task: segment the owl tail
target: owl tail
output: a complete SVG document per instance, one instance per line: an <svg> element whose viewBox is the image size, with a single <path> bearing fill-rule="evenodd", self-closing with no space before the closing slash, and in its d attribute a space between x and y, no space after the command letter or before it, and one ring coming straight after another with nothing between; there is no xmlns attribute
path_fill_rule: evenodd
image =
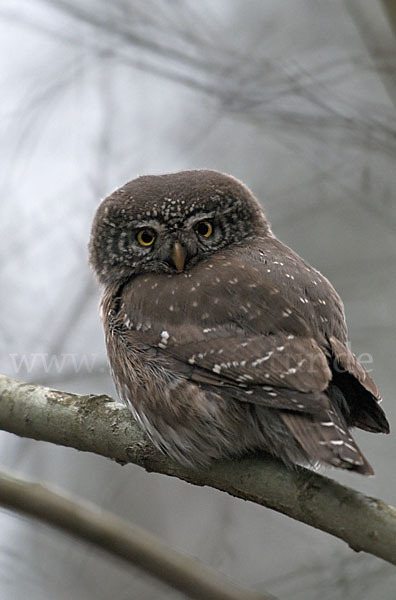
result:
<svg viewBox="0 0 396 600"><path fill-rule="evenodd" d="M301 446L312 464L319 461L341 468L353 470L363 475L373 475L374 471L351 436L346 424L345 420L336 406L315 415L310 415L298 413L286 412L281 412L281 418L293 436Z"/></svg>
<svg viewBox="0 0 396 600"><path fill-rule="evenodd" d="M332 336L329 340L332 353L332 380L335 390L339 390L343 397L342 408L348 424L375 433L389 433L390 429L389 424L383 411L379 404L381 397L374 381L348 347ZM337 402L341 398L338 392Z"/></svg>

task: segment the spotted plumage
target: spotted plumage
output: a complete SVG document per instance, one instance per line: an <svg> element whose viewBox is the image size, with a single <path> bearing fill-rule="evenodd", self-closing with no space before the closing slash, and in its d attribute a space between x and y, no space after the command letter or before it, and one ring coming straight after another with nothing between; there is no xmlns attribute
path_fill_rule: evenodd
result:
<svg viewBox="0 0 396 600"><path fill-rule="evenodd" d="M90 261L103 288L102 313L109 358L118 393L157 447L174 459L189 465L207 465L213 460L264 450L280 458L288 465L324 463L370 475L373 471L349 432L353 426L375 432L389 432L389 426L379 403L380 397L374 382L348 348L343 303L329 281L274 236L262 209L250 191L240 181L218 172L201 170L137 178L116 191L101 203L93 224L90 246Z"/></svg>

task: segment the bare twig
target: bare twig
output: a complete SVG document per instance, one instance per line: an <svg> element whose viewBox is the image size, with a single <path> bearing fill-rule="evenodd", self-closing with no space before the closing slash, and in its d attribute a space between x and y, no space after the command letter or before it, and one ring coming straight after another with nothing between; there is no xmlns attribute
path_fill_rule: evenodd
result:
<svg viewBox="0 0 396 600"><path fill-rule="evenodd" d="M328 478L302 468L290 470L271 457L253 458L217 463L207 470L197 471L185 468L169 460L156 451L132 419L127 409L106 396L79 396L53 390L40 386L21 383L9 377L0 375L0 421L2 429L22 436L63 445L105 456L122 463L132 462L143 467L147 470L178 477L196 485L207 485L226 492L234 496L260 504L327 532L345 541L354 551L365 551L396 565L396 510L381 501L365 496Z"/></svg>
<svg viewBox="0 0 396 600"><path fill-rule="evenodd" d="M344 0L344 5L351 15L373 61L376 65L382 60L390 65L391 69L377 69L377 73L385 88L392 102L396 107L396 96L395 73L393 68L396 49L395 39L396 23L396 12L394 0L381 0L381 2L367 2L363 3L358 0ZM386 24L384 19L380 19L381 3L389 28L386 28Z"/></svg>
<svg viewBox="0 0 396 600"><path fill-rule="evenodd" d="M194 559L174 550L153 535L105 510L85 501L73 499L40 484L26 481L0 472L0 505L22 514L30 516L59 529L81 540L89 542L111 554L117 556L186 594L191 598L213 600L276 600L273 596L266 595L236 588L226 578Z"/></svg>

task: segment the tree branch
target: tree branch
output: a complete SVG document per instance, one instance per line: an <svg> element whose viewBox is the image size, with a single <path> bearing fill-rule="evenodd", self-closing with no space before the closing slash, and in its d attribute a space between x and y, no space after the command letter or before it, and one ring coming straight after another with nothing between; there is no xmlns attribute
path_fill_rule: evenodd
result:
<svg viewBox="0 0 396 600"><path fill-rule="evenodd" d="M158 538L140 528L93 504L81 500L77 501L38 483L28 482L4 473L0 473L0 505L25 515L30 516L65 532L80 540L86 541L124 560L186 594L191 598L213 600L277 600L272 596L236 588L225 577L205 566L196 559L186 556L168 546Z"/></svg>
<svg viewBox="0 0 396 600"><path fill-rule="evenodd" d="M0 422L2 429L18 435L71 447L109 457L121 463L131 462L143 467L147 470L174 476L196 485L207 485L280 512L344 540L354 551L365 551L396 565L396 510L379 500L365 496L328 478L302 468L290 470L271 457L250 458L213 464L210 469L197 471L185 468L164 457L155 449L132 419L127 409L106 396L82 396L56 391L40 386L21 383L0 374Z"/></svg>

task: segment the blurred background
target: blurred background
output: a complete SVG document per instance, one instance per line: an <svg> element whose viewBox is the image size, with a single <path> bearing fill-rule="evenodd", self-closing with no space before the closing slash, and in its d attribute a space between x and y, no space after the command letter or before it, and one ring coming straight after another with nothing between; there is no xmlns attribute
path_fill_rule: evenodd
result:
<svg viewBox="0 0 396 600"><path fill-rule="evenodd" d="M98 313L99 291L87 265L87 245L92 217L101 198L135 176L194 168L215 168L241 178L260 198L276 235L329 277L345 301L351 346L373 373L384 396L384 406L391 423L395 423L396 235L396 81L395 2L383 0L201 0L24 0L0 2L1 95L0 254L0 370L19 379L83 393L115 393L109 374ZM258 506L130 466L121 467L102 458L2 433L0 437L1 464L24 475L57 484L151 530L175 547L213 566L247 587L268 590L283 600L394 599L396 576L394 567L367 555L354 554L343 542ZM0 600L141 599L172 599L181 597L132 569L43 526L0 511ZM396 506L395 437L358 433L357 438L377 472L371 479L333 471L329 476Z"/></svg>

